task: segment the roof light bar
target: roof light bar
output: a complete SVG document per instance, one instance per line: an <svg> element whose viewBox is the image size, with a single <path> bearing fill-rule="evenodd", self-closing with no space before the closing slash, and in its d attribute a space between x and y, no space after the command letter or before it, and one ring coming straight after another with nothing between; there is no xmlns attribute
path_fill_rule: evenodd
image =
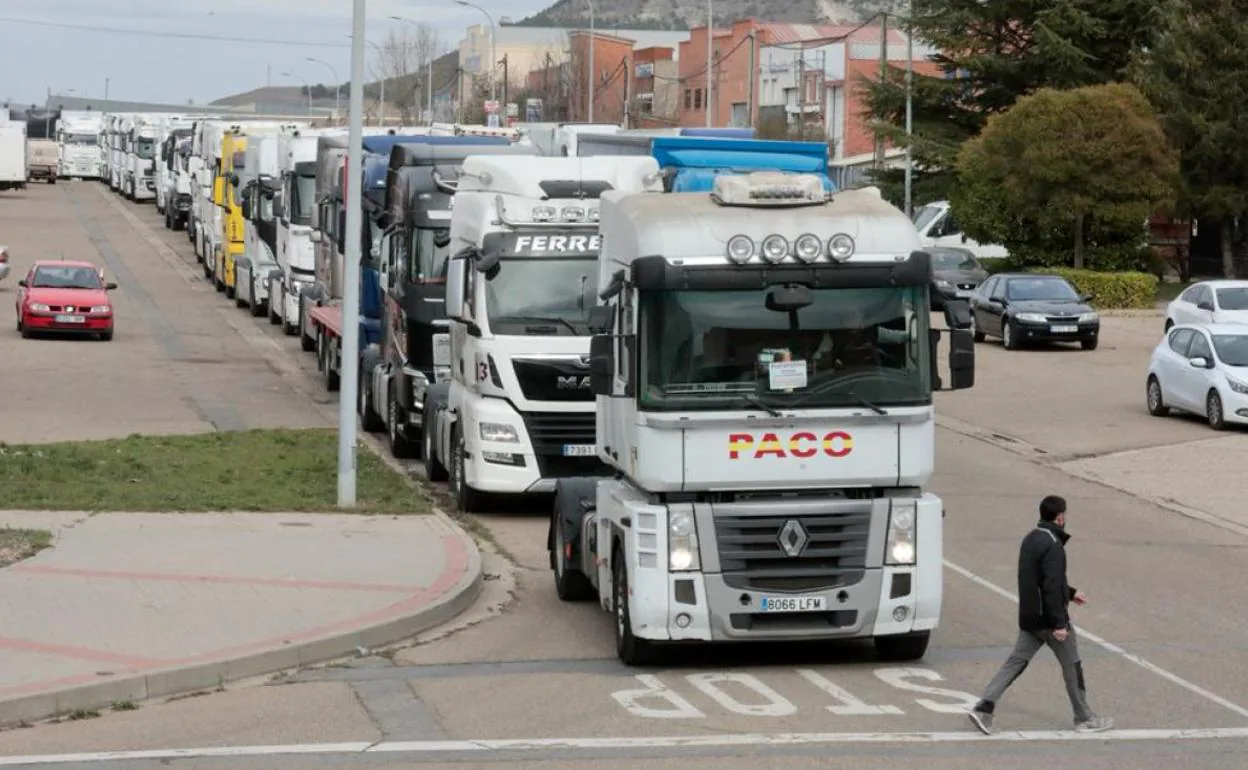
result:
<svg viewBox="0 0 1248 770"><path fill-rule="evenodd" d="M733 264L744 265L756 256L769 264L775 264L791 257L808 264L816 262L822 255L834 262L841 263L853 256L856 246L852 237L843 233L833 235L826 243L816 235L807 232L791 242L781 234L769 234L758 244L746 234L735 234L726 242L725 255Z"/></svg>
<svg viewBox="0 0 1248 770"><path fill-rule="evenodd" d="M764 171L736 175L722 174L714 179L711 199L720 205L749 207L815 205L826 203L829 198L824 188L823 180L820 175Z"/></svg>

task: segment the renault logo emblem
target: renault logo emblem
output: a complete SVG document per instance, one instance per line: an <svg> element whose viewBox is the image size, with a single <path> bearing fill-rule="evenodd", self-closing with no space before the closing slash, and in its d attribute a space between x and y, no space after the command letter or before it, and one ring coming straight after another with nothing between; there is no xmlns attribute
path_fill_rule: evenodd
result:
<svg viewBox="0 0 1248 770"><path fill-rule="evenodd" d="M788 520L779 532L778 539L781 548L789 557L796 557L800 555L809 540L809 535L798 520Z"/></svg>

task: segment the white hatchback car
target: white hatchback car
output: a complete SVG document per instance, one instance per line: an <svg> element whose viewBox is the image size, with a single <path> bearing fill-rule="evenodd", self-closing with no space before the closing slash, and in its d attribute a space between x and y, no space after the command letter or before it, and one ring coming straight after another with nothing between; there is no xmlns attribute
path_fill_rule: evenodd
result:
<svg viewBox="0 0 1248 770"><path fill-rule="evenodd" d="M1248 325L1230 324L1211 324L1207 325L1175 325L1152 352L1146 386L1147 407L1153 416L1164 416L1173 410L1204 416L1214 430L1224 430L1228 424L1248 424Z"/></svg>
<svg viewBox="0 0 1248 770"><path fill-rule="evenodd" d="M1248 324L1248 280L1211 280L1192 284L1167 306L1165 330L1177 324L1202 324L1215 323Z"/></svg>

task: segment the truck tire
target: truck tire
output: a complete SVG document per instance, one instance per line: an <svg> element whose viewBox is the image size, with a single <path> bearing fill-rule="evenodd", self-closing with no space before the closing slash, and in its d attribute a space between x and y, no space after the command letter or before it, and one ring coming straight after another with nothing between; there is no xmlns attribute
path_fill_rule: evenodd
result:
<svg viewBox="0 0 1248 770"><path fill-rule="evenodd" d="M596 598L597 591L586 576L577 568L569 568L566 559L566 542L564 532L562 507L571 504L576 505L579 501L568 502L566 497L556 495L554 515L554 577L557 596L564 602L586 601Z"/></svg>
<svg viewBox="0 0 1248 770"><path fill-rule="evenodd" d="M930 641L930 631L922 631L907 634L893 635L875 637L873 641L878 657L885 661L894 662L916 661L922 659L925 654Z"/></svg>
<svg viewBox="0 0 1248 770"><path fill-rule="evenodd" d="M656 645L650 640L637 638L633 632L627 599L629 592L627 569L624 564L622 549L618 545L613 549L612 558L613 583L612 588L612 610L615 617L615 641L619 660L628 666L644 666L654 661L657 657Z"/></svg>
<svg viewBox="0 0 1248 770"><path fill-rule="evenodd" d="M267 315L268 300L258 300L258 285L254 276L251 280L250 299L249 306L250 316L259 318Z"/></svg>
<svg viewBox="0 0 1248 770"><path fill-rule="evenodd" d="M384 421L387 434L387 444L392 456L398 459L411 459L419 456L417 450L399 428L400 423L404 420L404 413L395 394L393 387L390 387L387 394L387 414Z"/></svg>
<svg viewBox="0 0 1248 770"><path fill-rule="evenodd" d="M311 352L317 349L317 342L316 338L308 336L304 330L305 326L305 316L304 305L301 300L298 316L298 325L296 333L300 336L301 349L306 352Z"/></svg>
<svg viewBox="0 0 1248 770"><path fill-rule="evenodd" d="M326 390L332 392L339 390L340 384L339 373L333 369L330 353L330 338L323 333L318 333L317 340L318 370L323 372Z"/></svg>
<svg viewBox="0 0 1248 770"><path fill-rule="evenodd" d="M373 407L372 389L368 386L368 382L372 380L371 374L366 375L366 371L371 373L371 369L366 369L361 365L359 372L359 385L357 389L357 413L360 419L361 427L364 431L371 433L377 433L386 428L386 424Z"/></svg>
<svg viewBox="0 0 1248 770"><path fill-rule="evenodd" d="M448 471L438 458L434 444L434 434L432 430L431 417L429 411L422 411L422 446L427 480L431 482L440 482L448 480Z"/></svg>
<svg viewBox="0 0 1248 770"><path fill-rule="evenodd" d="M463 513L477 513L481 506L481 493L471 488L467 483L465 477L465 443L457 427L452 435L451 450L450 486L452 494L456 500L459 511Z"/></svg>

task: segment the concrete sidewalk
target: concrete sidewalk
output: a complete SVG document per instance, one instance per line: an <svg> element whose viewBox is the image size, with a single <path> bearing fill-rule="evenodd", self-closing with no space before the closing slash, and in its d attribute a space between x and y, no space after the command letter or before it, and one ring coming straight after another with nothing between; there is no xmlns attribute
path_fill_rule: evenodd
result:
<svg viewBox="0 0 1248 770"><path fill-rule="evenodd" d="M481 557L470 538L442 515L380 516L318 514L98 514L2 512L0 525L51 530L56 546L0 572L0 725L214 688L223 683L353 654L358 647L371 648L399 641L450 619L473 603L481 588Z"/></svg>

